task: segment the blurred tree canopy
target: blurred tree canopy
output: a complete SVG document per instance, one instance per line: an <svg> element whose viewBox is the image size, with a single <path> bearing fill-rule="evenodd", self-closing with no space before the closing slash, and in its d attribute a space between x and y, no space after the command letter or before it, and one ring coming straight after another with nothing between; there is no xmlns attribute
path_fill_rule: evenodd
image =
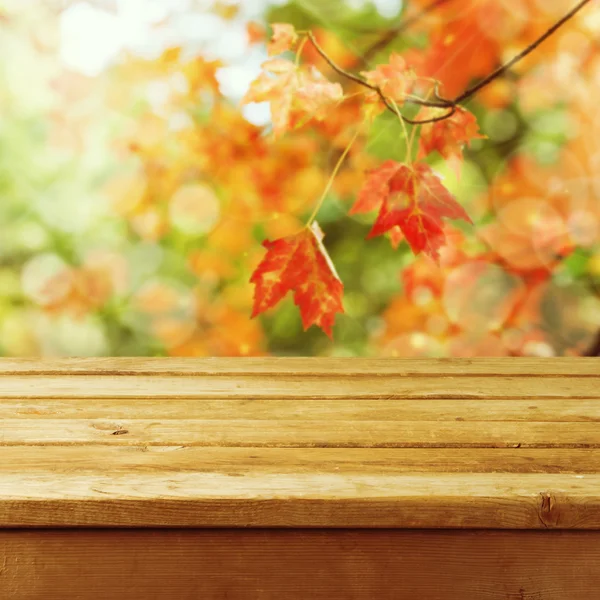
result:
<svg viewBox="0 0 600 600"><path fill-rule="evenodd" d="M351 73L370 72L399 54L423 76L439 81L444 97L454 98L540 37L577 3L573 0L384 1L296 0L289 2L188 0L0 1L0 220L0 354L10 355L244 356L248 355L425 356L525 356L578 355L594 353L600 322L600 125L596 104L600 89L600 7L591 2L531 54L466 102L485 137L466 146L460 176L436 152L426 158L474 222L446 221L439 264L422 254L415 256L407 243L392 244L386 235L366 240L375 216L348 214L368 174L387 160L402 161L410 154L414 128L383 109L348 146L370 100L336 72L309 42L283 56L319 70L327 80L344 85L344 99L324 115L274 137L268 103L241 104L251 82L259 76L274 22L292 24L296 31L311 31L330 60ZM324 245L344 287L344 313L337 315L332 341L317 326L305 330L290 293L274 308L253 319L253 273L265 255L264 241L284 238L300 232L319 201L337 164L340 168L317 213ZM421 107L405 104L402 113L413 119Z"/></svg>

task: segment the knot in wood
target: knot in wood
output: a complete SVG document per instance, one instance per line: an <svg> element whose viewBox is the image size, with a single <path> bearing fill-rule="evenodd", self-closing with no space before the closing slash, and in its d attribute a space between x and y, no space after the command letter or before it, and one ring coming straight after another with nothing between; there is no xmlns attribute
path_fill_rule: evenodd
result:
<svg viewBox="0 0 600 600"><path fill-rule="evenodd" d="M538 510L538 515L541 522L546 528L553 528L558 527L559 523L560 513L559 507L556 496L549 492L541 492Z"/></svg>

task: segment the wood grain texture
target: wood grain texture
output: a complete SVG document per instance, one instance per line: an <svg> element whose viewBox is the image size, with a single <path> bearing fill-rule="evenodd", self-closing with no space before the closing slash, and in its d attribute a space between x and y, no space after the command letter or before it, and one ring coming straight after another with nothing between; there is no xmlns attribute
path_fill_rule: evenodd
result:
<svg viewBox="0 0 600 600"><path fill-rule="evenodd" d="M246 474L279 474L285 466L288 473L372 474L393 475L413 473L496 473L501 465L503 473L574 474L600 474L600 451L590 451L586 449L513 449L419 448L415 449L299 448L283 448L152 446L97 446L87 445L79 447L75 453L70 446L14 446L2 448L3 460L0 464L0 475L19 474L42 476L50 472L56 475L100 476L107 473L118 476L159 473L163 478L170 473L224 473L240 477Z"/></svg>
<svg viewBox="0 0 600 600"><path fill-rule="evenodd" d="M140 375L103 376L99 375L72 376L66 375L5 375L0 377L0 397L37 399L42 398L157 398L242 398L246 399L263 398L309 398L354 399L367 398L390 399L397 398L414 399L427 398L476 399L480 398L517 399L529 398L533 399L558 398L568 399L587 398L600 398L600 386L596 377L566 376L554 378L550 381L540 377L499 376L421 377L389 374L371 377L333 376L306 374L283 374L278 375L234 374L225 376L197 375L183 377L170 375L151 377Z"/></svg>
<svg viewBox="0 0 600 600"><path fill-rule="evenodd" d="M596 360L412 360L262 359L76 359L49 361L0 360L0 527L191 527L600 529L600 363Z"/></svg>
<svg viewBox="0 0 600 600"><path fill-rule="evenodd" d="M6 527L98 526L147 527L166 526L189 527L294 527L419 528L600 529L600 475L575 474L454 473L379 474L375 471L352 473L319 472L287 473L284 465L278 473L188 472L114 474L106 470L88 475L71 474L7 473L0 476L0 525Z"/></svg>
<svg viewBox="0 0 600 600"><path fill-rule="evenodd" d="M175 419L164 420L139 418L130 420L82 419L11 419L4 422L0 431L0 445L149 445L280 447L351 448L471 447L494 448L539 447L600 448L600 428L596 423L580 422L540 422L484 421L480 422L408 421L305 420Z"/></svg>
<svg viewBox="0 0 600 600"><path fill-rule="evenodd" d="M20 531L0 530L0 597L4 600L153 600L334 600L595 600L600 588L600 532L381 531L281 530L196 530L124 531L120 530Z"/></svg>
<svg viewBox="0 0 600 600"><path fill-rule="evenodd" d="M476 400L422 399L415 400L397 399L339 399L333 400L311 399L210 399L157 399L135 398L127 401L111 398L35 399L0 399L0 419L85 419L130 420L140 418L166 420L177 419L281 420L308 420L405 421L472 421L585 422L600 422L600 402L595 399L546 399L542 402L521 399L501 400L486 398Z"/></svg>
<svg viewBox="0 0 600 600"><path fill-rule="evenodd" d="M403 375L427 377L462 376L492 376L515 375L526 377L544 377L581 376L600 377L600 367L597 358L480 358L448 359L372 358L319 358L311 359L291 357L245 358L149 358L139 357L107 358L95 357L69 359L7 358L0 360L0 374L104 375L173 375L178 376L201 375L227 376L233 374L271 375L292 374L353 377L364 376L371 378L388 375Z"/></svg>

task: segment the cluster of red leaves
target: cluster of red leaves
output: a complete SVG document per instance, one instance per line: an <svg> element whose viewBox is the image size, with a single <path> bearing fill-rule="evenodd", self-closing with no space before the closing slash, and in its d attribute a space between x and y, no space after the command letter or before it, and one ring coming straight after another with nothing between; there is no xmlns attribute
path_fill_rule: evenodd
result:
<svg viewBox="0 0 600 600"><path fill-rule="evenodd" d="M472 140L481 137L475 117L465 109L459 108L449 118L424 125L421 132L418 161L413 163L410 156L404 164L389 160L368 173L351 214L363 213L378 210L378 216L367 238L389 233L395 248L404 238L415 254L424 253L436 261L445 242L443 219L460 219L471 222L467 214L424 159L436 151L458 171L461 163L463 146ZM299 306L305 328L316 323L330 336L335 312L343 312L342 297L343 287L318 236L308 227L293 236L266 242L267 255L250 280L256 285L253 317L274 306L292 289L295 293L295 302ZM270 101L274 135L279 136L311 119L325 120L333 107L342 101L344 94L340 84L328 81L312 64L308 69L283 58L273 58L263 64L263 73L252 83L244 102ZM401 106L417 85L418 77L402 55L393 53L388 62L361 74L371 89L367 90L366 105L376 102L383 108L382 96L396 106ZM268 51L271 55L291 50L298 41L298 36L291 25L275 23ZM440 109L424 108L419 116L423 121L438 116Z"/></svg>

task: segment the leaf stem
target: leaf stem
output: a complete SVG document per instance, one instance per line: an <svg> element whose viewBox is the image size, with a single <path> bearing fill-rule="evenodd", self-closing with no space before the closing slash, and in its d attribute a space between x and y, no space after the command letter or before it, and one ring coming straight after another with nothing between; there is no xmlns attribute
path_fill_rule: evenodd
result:
<svg viewBox="0 0 600 600"><path fill-rule="evenodd" d="M409 135L406 123L397 105L394 100L390 100L398 117L400 121L404 134L406 144L406 148L405 163L411 166L412 162L412 147L411 138Z"/></svg>
<svg viewBox="0 0 600 600"><path fill-rule="evenodd" d="M307 222L305 227L309 227L315 219L325 200L341 167L360 132L360 127L358 127L336 164L328 180L325 188L319 200Z"/></svg>
<svg viewBox="0 0 600 600"><path fill-rule="evenodd" d="M297 68L299 64L301 59L301 55L308 38L304 37L297 47L296 53L295 64Z"/></svg>
<svg viewBox="0 0 600 600"><path fill-rule="evenodd" d="M417 130L422 123L423 122L415 121L411 134L409 142L408 142L410 155L412 158L412 151ZM437 87L437 82L434 90L430 90L428 94L434 93L438 98Z"/></svg>

